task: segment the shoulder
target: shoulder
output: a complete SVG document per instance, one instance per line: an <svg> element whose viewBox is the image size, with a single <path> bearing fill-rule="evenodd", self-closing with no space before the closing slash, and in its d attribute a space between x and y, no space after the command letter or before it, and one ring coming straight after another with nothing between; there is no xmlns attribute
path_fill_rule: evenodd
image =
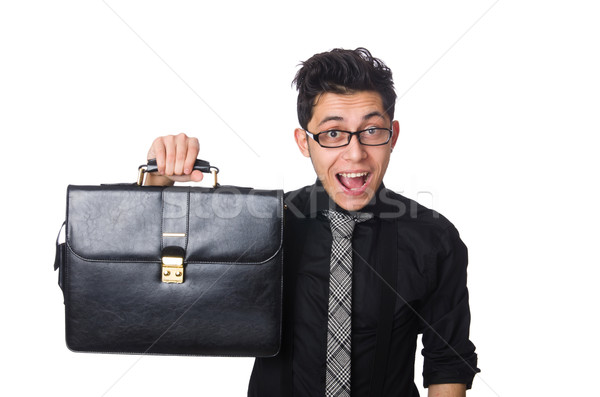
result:
<svg viewBox="0 0 600 397"><path fill-rule="evenodd" d="M292 205L299 208L304 206L310 195L311 191L315 185L308 185L292 191L284 192L284 200L285 204L289 206Z"/></svg>
<svg viewBox="0 0 600 397"><path fill-rule="evenodd" d="M461 244L458 231L452 222L442 214L400 194L388 189L383 189L380 193L379 199L384 205L385 211L380 212L380 219L386 219L396 222L400 235L416 239L422 242L427 242L439 250L446 251L450 250L457 244Z"/></svg>
<svg viewBox="0 0 600 397"><path fill-rule="evenodd" d="M310 210L309 205L307 204L310 200L311 193L314 189L316 185L309 185L292 191L284 192L284 202L287 214L291 218L303 218L307 217Z"/></svg>
<svg viewBox="0 0 600 397"><path fill-rule="evenodd" d="M441 229L446 229L454 226L444 215L417 202L393 191L389 189L382 189L377 197L379 210L381 219L390 219L402 223L412 224L419 226Z"/></svg>

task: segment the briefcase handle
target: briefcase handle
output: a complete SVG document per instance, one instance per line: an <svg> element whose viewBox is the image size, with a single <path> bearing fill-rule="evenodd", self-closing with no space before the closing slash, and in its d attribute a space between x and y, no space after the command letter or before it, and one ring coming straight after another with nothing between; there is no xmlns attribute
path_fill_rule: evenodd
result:
<svg viewBox="0 0 600 397"><path fill-rule="evenodd" d="M196 159L193 170L197 170L206 173L212 173L214 180L213 187L218 187L217 174L219 173L219 169L215 166L211 166L209 162L201 159ZM156 159L149 159L147 163L138 167L138 176L137 185L139 186L143 185L145 174L150 172L154 172L158 171Z"/></svg>

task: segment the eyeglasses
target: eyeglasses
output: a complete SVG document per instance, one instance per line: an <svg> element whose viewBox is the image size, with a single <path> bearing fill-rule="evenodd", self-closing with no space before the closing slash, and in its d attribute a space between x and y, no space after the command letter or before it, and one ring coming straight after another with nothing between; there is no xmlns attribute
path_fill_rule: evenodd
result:
<svg viewBox="0 0 600 397"><path fill-rule="evenodd" d="M387 144L392 136L392 130L387 128L377 128L374 127L363 130L354 132L339 130L329 130L318 133L312 133L307 130L305 130L319 145L325 148L336 148L349 145L353 135L356 135L360 144L368 146L378 146Z"/></svg>

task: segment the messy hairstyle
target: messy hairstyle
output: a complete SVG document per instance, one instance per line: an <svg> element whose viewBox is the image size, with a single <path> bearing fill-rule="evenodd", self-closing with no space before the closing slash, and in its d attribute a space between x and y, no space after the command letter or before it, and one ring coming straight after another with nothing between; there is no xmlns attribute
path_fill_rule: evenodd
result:
<svg viewBox="0 0 600 397"><path fill-rule="evenodd" d="M299 123L304 130L313 116L313 107L318 96L327 92L339 94L348 94L358 91L374 91L380 94L385 112L393 120L396 97L391 71L380 59L374 58L366 48L357 48L356 50L336 49L314 55L302 64L293 81L298 91L297 108Z"/></svg>

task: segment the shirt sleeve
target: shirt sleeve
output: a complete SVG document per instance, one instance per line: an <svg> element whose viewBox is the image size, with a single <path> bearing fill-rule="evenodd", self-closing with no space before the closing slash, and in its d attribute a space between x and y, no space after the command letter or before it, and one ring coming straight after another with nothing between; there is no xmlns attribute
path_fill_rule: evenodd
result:
<svg viewBox="0 0 600 397"><path fill-rule="evenodd" d="M420 331L423 335L423 348L422 353L424 357L423 380L425 388L433 384L456 383L466 384L468 389L471 388L474 375L480 371L477 367L477 357L473 343L469 339L470 314L467 285L467 264L468 260L467 249L455 228L451 225L444 233L440 242L440 248L431 260L433 267L429 274L433 279L431 292L422 303L420 309Z"/></svg>

